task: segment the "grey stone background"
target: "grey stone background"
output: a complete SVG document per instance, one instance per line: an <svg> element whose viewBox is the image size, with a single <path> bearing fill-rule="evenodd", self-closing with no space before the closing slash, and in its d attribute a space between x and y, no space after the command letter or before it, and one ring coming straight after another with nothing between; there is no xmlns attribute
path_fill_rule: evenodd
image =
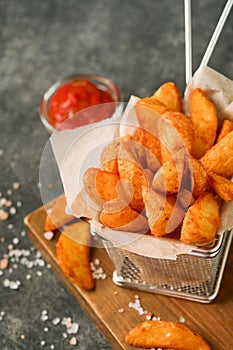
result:
<svg viewBox="0 0 233 350"><path fill-rule="evenodd" d="M1 198L10 199L17 213L11 215L8 221L0 222L0 260L9 252L9 243L20 251L24 249L30 253L29 259L39 264L41 260L24 233L23 217L42 204L38 184L40 158L48 138L48 134L39 120L39 104L43 92L58 79L74 73L94 73L101 74L113 80L120 87L126 102L132 93L143 97L151 94L162 82L174 80L183 92L185 85L184 35L183 0L124 0L46 0L0 0L0 186ZM94 325L47 265L31 267L11 258L8 268L2 271L0 277L0 350L32 350L53 348L62 350L75 349L109 350L110 347ZM225 3L225 0L196 0L192 5L193 45L193 70L197 68ZM209 64L213 68L233 79L233 17L231 12ZM69 316L81 326L77 335L78 345L72 347L62 335L64 328L61 324L54 326L51 321L56 317L61 318ZM15 290L4 286L6 279L21 282ZM41 320L42 310L47 310L49 319L46 323ZM18 191L12 187L15 181L21 185ZM49 327L49 331L45 332L43 327ZM43 340L47 343L41 346Z"/></svg>

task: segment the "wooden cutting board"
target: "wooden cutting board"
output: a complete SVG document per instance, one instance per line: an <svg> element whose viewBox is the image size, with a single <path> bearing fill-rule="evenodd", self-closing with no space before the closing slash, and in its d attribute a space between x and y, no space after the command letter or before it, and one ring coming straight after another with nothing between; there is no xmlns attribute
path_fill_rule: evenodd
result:
<svg viewBox="0 0 233 350"><path fill-rule="evenodd" d="M55 245L59 235L59 231L51 241L44 239L44 225L46 214L44 207L40 207L26 216L24 220L30 239L37 249L41 252L45 259L52 267L57 275L85 311L104 335L113 349L120 350L118 349L130 350L137 349L126 344L124 340L124 336L132 327L146 319L145 315L141 315L133 308L128 307L130 302L135 302L135 296L138 296L143 308L157 317L173 321L177 321L181 318L185 319L185 324L203 336L209 344L212 350L228 350L233 349L232 327L233 323L233 277L232 273L233 259L233 249L231 248L223 278L220 291L216 299L210 304L203 304L196 302L135 290L117 286L112 281L112 275L114 268L112 263L106 252L103 248L93 248L92 255L92 261L97 257L100 261L100 265L107 275L106 279L96 281L96 288L92 291L86 291L79 288L68 280L64 275L59 266L55 254Z"/></svg>

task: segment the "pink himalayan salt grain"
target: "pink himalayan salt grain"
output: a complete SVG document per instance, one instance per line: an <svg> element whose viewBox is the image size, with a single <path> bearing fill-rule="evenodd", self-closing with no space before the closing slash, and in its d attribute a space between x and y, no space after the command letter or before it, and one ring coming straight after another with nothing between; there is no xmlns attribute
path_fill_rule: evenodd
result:
<svg viewBox="0 0 233 350"><path fill-rule="evenodd" d="M54 236L54 233L51 231L47 231L43 233L45 234L44 235L45 239L50 240L52 240Z"/></svg>
<svg viewBox="0 0 233 350"><path fill-rule="evenodd" d="M76 337L72 337L69 342L70 345L76 345L77 343L77 341Z"/></svg>
<svg viewBox="0 0 233 350"><path fill-rule="evenodd" d="M14 190L15 189L16 190L20 188L20 184L18 182L14 182L12 186Z"/></svg>
<svg viewBox="0 0 233 350"><path fill-rule="evenodd" d="M9 218L9 213L6 211L2 209L0 209L0 220L5 221Z"/></svg>
<svg viewBox="0 0 233 350"><path fill-rule="evenodd" d="M0 260L0 269L3 270L7 268L8 266L8 259L4 258Z"/></svg>

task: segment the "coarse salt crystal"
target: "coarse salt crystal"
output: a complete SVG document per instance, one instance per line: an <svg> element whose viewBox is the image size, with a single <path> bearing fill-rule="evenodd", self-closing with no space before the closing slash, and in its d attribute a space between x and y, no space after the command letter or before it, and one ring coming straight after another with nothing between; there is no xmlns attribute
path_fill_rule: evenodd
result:
<svg viewBox="0 0 233 350"><path fill-rule="evenodd" d="M185 318L181 316L179 319L180 324L181 323L185 323Z"/></svg>
<svg viewBox="0 0 233 350"><path fill-rule="evenodd" d="M50 346L50 349L55 349L55 347L52 343Z"/></svg>
<svg viewBox="0 0 233 350"><path fill-rule="evenodd" d="M31 269L33 266L34 265L32 261L28 261L26 265L28 269Z"/></svg>
<svg viewBox="0 0 233 350"><path fill-rule="evenodd" d="M9 287L10 283L10 280L8 279L4 279L3 282L3 286L5 287Z"/></svg>
<svg viewBox="0 0 233 350"><path fill-rule="evenodd" d="M124 313L124 308L121 308L119 309L118 310L119 313Z"/></svg>
<svg viewBox="0 0 233 350"><path fill-rule="evenodd" d="M10 214L12 215L16 214L16 211L15 207L11 207L9 210Z"/></svg>
<svg viewBox="0 0 233 350"><path fill-rule="evenodd" d="M52 321L53 326L54 325L58 325L60 322L60 318L59 317L55 317Z"/></svg>
<svg viewBox="0 0 233 350"><path fill-rule="evenodd" d="M79 324L75 323L73 323L69 329L67 331L68 334L76 334L78 332L79 328Z"/></svg>
<svg viewBox="0 0 233 350"><path fill-rule="evenodd" d="M48 332L49 330L49 328L48 327L44 327L43 330L44 332Z"/></svg>
<svg viewBox="0 0 233 350"><path fill-rule="evenodd" d="M44 235L45 239L50 240L52 240L54 236L54 233L51 231L47 231L43 233L45 234Z"/></svg>
<svg viewBox="0 0 233 350"><path fill-rule="evenodd" d="M98 266L100 263L100 261L97 257L94 261L94 264Z"/></svg>
<svg viewBox="0 0 233 350"><path fill-rule="evenodd" d="M47 343L43 340L40 342L41 346L43 346Z"/></svg>
<svg viewBox="0 0 233 350"><path fill-rule="evenodd" d="M45 265L45 264L44 260L40 259L36 259L34 262L34 265L37 266L44 267Z"/></svg>
<svg viewBox="0 0 233 350"><path fill-rule="evenodd" d="M48 320L48 316L46 315L41 315L41 319L43 322Z"/></svg>
<svg viewBox="0 0 233 350"><path fill-rule="evenodd" d="M5 205L6 205L7 201L8 200L4 197L3 196L0 200L0 205L1 207Z"/></svg>
<svg viewBox="0 0 233 350"><path fill-rule="evenodd" d="M32 279L31 278L31 275L29 274L28 274L24 277L28 280Z"/></svg>
<svg viewBox="0 0 233 350"><path fill-rule="evenodd" d="M38 250L36 253L36 256L37 258L41 258L41 254Z"/></svg>
<svg viewBox="0 0 233 350"><path fill-rule="evenodd" d="M149 320L153 320L151 319L155 316L150 312L149 311L146 315L146 319Z"/></svg>
<svg viewBox="0 0 233 350"><path fill-rule="evenodd" d="M15 237L12 239L12 243L15 245L17 245L19 242L19 238Z"/></svg>
<svg viewBox="0 0 233 350"><path fill-rule="evenodd" d="M16 205L18 208L22 207L22 202L20 201L18 201L17 200Z"/></svg>
<svg viewBox="0 0 233 350"><path fill-rule="evenodd" d="M7 229L13 229L14 227L14 225L13 224L9 224L7 227L9 228Z"/></svg>
<svg viewBox="0 0 233 350"><path fill-rule="evenodd" d="M7 195L10 195L8 196L12 195L12 190L10 189L7 190Z"/></svg>
<svg viewBox="0 0 233 350"><path fill-rule="evenodd" d="M9 286L9 288L13 290L17 290L20 284L19 281L10 281Z"/></svg>
<svg viewBox="0 0 233 350"><path fill-rule="evenodd" d="M2 149L0 149L0 155L1 157L4 153L4 150Z"/></svg>

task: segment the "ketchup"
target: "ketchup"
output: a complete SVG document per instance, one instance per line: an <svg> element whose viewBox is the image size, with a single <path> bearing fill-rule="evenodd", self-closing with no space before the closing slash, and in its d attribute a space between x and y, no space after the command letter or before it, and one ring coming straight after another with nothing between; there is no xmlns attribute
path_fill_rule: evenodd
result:
<svg viewBox="0 0 233 350"><path fill-rule="evenodd" d="M87 80L75 80L61 86L52 96L50 100L48 111L49 122L56 128L62 123L73 116L76 113L85 108L99 104L107 104L101 106L97 109L98 115L95 114L95 121L99 121L106 118L111 116L114 111L115 107L111 102L115 102L111 95L108 91L101 89L91 82ZM75 119L75 126L79 126L91 123L94 121L91 118L91 113L84 113L83 117Z"/></svg>

